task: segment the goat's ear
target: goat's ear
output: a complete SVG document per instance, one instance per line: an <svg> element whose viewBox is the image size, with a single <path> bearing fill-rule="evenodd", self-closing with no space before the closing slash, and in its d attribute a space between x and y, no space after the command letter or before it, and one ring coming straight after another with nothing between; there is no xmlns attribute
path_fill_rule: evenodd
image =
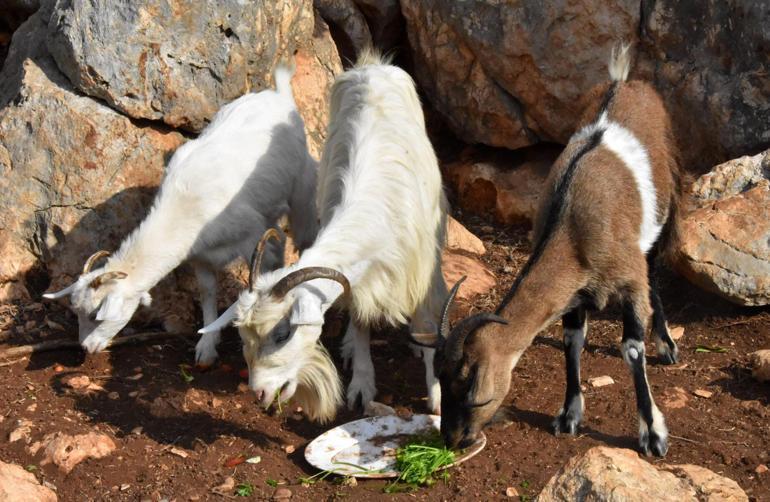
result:
<svg viewBox="0 0 770 502"><path fill-rule="evenodd" d="M147 292L143 292L140 298L140 302L142 306L148 307L150 306L152 302L152 298L150 294Z"/></svg>
<svg viewBox="0 0 770 502"><path fill-rule="evenodd" d="M104 299L96 316L96 320L101 321L117 321L122 320L122 309L124 301L122 296L114 294L110 294Z"/></svg>
<svg viewBox="0 0 770 502"><path fill-rule="evenodd" d="M441 341L441 337L436 333L411 333L411 337L413 342L417 345L429 348L436 348Z"/></svg>
<svg viewBox="0 0 770 502"><path fill-rule="evenodd" d="M292 306L290 321L291 325L322 325L324 321L324 312L322 308L321 299L317 296L304 290L300 287L297 291L298 295Z"/></svg>

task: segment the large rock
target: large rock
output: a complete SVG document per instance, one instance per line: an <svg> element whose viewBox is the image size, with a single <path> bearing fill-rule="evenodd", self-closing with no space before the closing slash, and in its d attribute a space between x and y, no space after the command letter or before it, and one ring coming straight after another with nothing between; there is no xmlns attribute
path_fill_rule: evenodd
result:
<svg viewBox="0 0 770 502"><path fill-rule="evenodd" d="M480 143L514 149L544 141L566 142L574 129L582 109L579 98L594 84L607 80L607 60L612 46L620 39L636 45L636 63L631 76L652 80L662 92L686 147L682 152L688 163L704 167L765 145L770 141L770 87L768 83L770 27L767 2L680 1L584 0L562 2L474 0L453 3L441 0L401 0L415 62L416 77L431 102L459 137L470 143Z"/></svg>
<svg viewBox="0 0 770 502"><path fill-rule="evenodd" d="M494 218L497 222L508 225L513 224L531 224L540 205L541 193L551 165L557 154L556 150L546 149L537 152L513 153L502 150L464 153L461 159L444 166L443 169L448 185L453 188L458 206L471 213Z"/></svg>
<svg viewBox="0 0 770 502"><path fill-rule="evenodd" d="M481 261L479 257L485 254L486 250L481 240L453 218L449 216L447 227L447 243L442 255L442 271L444 279L450 289L461 277L466 276L465 281L457 294L457 298L467 300L477 295L489 292L496 284L496 278Z"/></svg>
<svg viewBox="0 0 770 502"><path fill-rule="evenodd" d="M645 502L651 500L663 502L700 501L748 501L748 497L736 483L707 469L692 465L663 465L658 468L640 458L636 452L630 450L605 447L596 447L572 459L551 478L537 498L538 502L569 501Z"/></svg>
<svg viewBox="0 0 770 502"><path fill-rule="evenodd" d="M311 154L319 160L325 141L329 107L328 100L335 77L343 71L340 57L327 25L320 16L316 14L314 19L315 23L313 32L309 39L303 42L293 57L297 67L292 82L293 92L297 106L303 118L308 138L308 147Z"/></svg>
<svg viewBox="0 0 770 502"><path fill-rule="evenodd" d="M580 113L579 97L590 87L607 78L606 61L613 43L638 31L640 13L639 2L630 0L614 1L587 0L563 2L542 2L538 0L525 0L514 4L492 0L449 2L441 0L402 0L402 11L406 19L409 41L414 52L416 76L427 97L464 141L514 149L544 141L566 142L573 130Z"/></svg>
<svg viewBox="0 0 770 502"><path fill-rule="evenodd" d="M752 367L752 376L759 381L770 382L770 349L765 349L754 352L750 355Z"/></svg>
<svg viewBox="0 0 770 502"><path fill-rule="evenodd" d="M357 54L364 48L373 46L372 36L365 17L358 8L354 0L315 0L314 4L323 18L334 30L336 42L340 52L346 61L350 63L355 62Z"/></svg>
<svg viewBox="0 0 770 502"><path fill-rule="evenodd" d="M20 466L0 461L0 502L57 502L57 495L50 489L40 484L32 473L28 472Z"/></svg>
<svg viewBox="0 0 770 502"><path fill-rule="evenodd" d="M150 125L135 123L99 102L77 93L59 71L45 48L46 19L44 9L34 15L15 33L10 54L0 78L0 254L4 258L0 262L0 299L23 296L28 285L37 293L48 286L47 275L56 276L58 286L71 280L91 253L100 248L112 249L142 218L162 176L165 160L184 139L180 134Z"/></svg>
<svg viewBox="0 0 770 502"><path fill-rule="evenodd" d="M215 2L187 2L180 4L158 0L139 0L128 2L94 2L82 0L57 0L49 24L48 46L60 69L80 91L103 100L113 107L135 118L161 120L170 126L200 131L220 106L249 91L257 91L270 86L274 67L289 56L300 43L311 35L313 30L312 0L281 0L265 2L226 0Z"/></svg>
<svg viewBox="0 0 770 502"><path fill-rule="evenodd" d="M691 189L694 209L684 216L682 223L682 238L677 269L692 282L737 304L752 306L770 304L770 151L751 157L745 157L719 165L711 172L698 179Z"/></svg>

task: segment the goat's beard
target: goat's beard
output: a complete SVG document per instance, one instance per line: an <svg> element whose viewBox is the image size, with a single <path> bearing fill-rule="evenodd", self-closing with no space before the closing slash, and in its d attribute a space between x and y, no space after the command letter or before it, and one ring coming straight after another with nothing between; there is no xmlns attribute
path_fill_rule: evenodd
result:
<svg viewBox="0 0 770 502"><path fill-rule="evenodd" d="M319 342L314 345L313 351L307 362L297 374L297 388L293 398L294 402L301 406L311 420L325 423L334 419L338 408L343 403L342 387L337 370L327 350Z"/></svg>

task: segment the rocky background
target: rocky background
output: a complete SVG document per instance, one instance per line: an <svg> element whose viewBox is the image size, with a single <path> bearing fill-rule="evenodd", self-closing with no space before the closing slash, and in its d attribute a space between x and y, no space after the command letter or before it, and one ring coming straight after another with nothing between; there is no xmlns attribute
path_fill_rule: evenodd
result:
<svg viewBox="0 0 770 502"><path fill-rule="evenodd" d="M634 43L636 63L631 76L652 81L664 97L674 119L685 169L697 179L688 198L680 273L695 283L741 305L770 304L770 153L770 97L770 2L726 0L611 0L521 1L514 4L492 0L450 2L436 0L279 0L265 2L148 0L121 2L71 0L0 0L0 265L0 300L28 299L73 280L85 258L98 249L113 249L142 218L160 180L166 160L181 143L197 134L221 105L244 93L270 87L274 66L292 55L297 65L294 87L314 156L319 156L324 138L328 90L335 76L355 58L356 51L369 43L395 54L396 62L415 75L455 206L509 224L529 223L550 164L570 135L581 111L580 94L606 78L606 59L618 39ZM158 299L189 295L195 288L184 270L163 282ZM449 276L468 268L478 250L464 249L446 262ZM493 286L495 278L478 263L479 290ZM166 319L194 314L165 309L162 301L154 307ZM471 239L458 224L456 239Z"/></svg>

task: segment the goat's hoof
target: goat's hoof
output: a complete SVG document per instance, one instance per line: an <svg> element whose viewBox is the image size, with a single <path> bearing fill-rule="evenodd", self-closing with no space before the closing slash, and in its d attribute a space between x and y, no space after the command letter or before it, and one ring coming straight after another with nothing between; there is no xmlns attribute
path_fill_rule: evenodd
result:
<svg viewBox="0 0 770 502"><path fill-rule="evenodd" d="M109 344L112 338L103 339L105 338L92 337L90 336L85 338L81 344L84 350L91 354L103 351Z"/></svg>
<svg viewBox="0 0 770 502"><path fill-rule="evenodd" d="M674 349L674 350L667 349L658 353L659 362L664 365L672 365L678 363L678 350Z"/></svg>
<svg viewBox="0 0 770 502"><path fill-rule="evenodd" d="M657 457L664 457L668 450L668 444L667 437L659 435L653 431L643 431L640 436L640 447L644 454L647 456L653 455Z"/></svg>
<svg viewBox="0 0 770 502"><path fill-rule="evenodd" d="M563 434L565 434L573 436L577 434L578 428L582 417L576 416L571 412L563 412L556 416L552 424L553 429L556 436Z"/></svg>
<svg viewBox="0 0 770 502"><path fill-rule="evenodd" d="M207 369L211 367L218 358L218 354L216 350L205 349L196 347L196 355L195 362L196 366L203 369Z"/></svg>
<svg viewBox="0 0 770 502"><path fill-rule="evenodd" d="M354 378L348 386L347 395L347 402L349 410L354 410L359 402L359 397L362 406L374 400L377 391L373 382L365 380L364 381Z"/></svg>

